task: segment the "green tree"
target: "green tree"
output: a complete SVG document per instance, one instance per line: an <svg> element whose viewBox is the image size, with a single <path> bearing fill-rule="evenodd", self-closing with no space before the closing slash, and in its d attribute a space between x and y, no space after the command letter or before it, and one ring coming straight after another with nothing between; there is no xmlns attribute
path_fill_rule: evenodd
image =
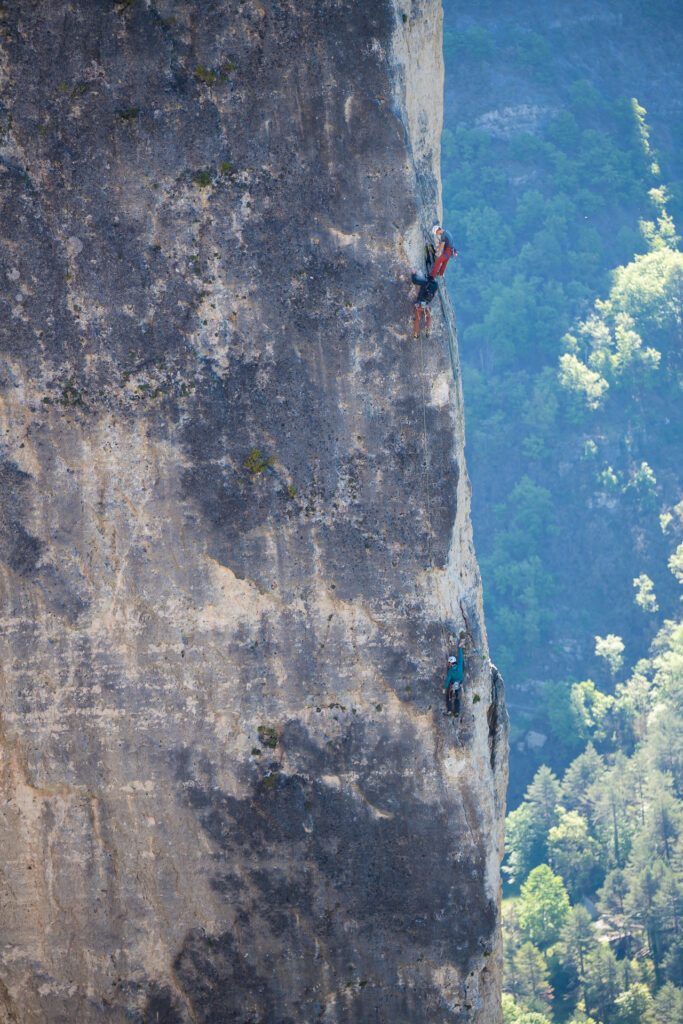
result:
<svg viewBox="0 0 683 1024"><path fill-rule="evenodd" d="M519 560L526 557L540 539L556 532L556 515L550 492L545 488L536 484L530 477L523 477L514 487L506 501L497 507L497 511L504 517L506 525L504 532L500 534L497 544L502 553L509 559Z"/></svg>
<svg viewBox="0 0 683 1024"><path fill-rule="evenodd" d="M589 833L587 821L576 811L568 811L561 816L559 824L550 829L548 836L548 852L553 867L562 877L571 898L577 899L580 895L594 890L601 875L600 865L601 851L598 843Z"/></svg>
<svg viewBox="0 0 683 1024"><path fill-rule="evenodd" d="M514 966L514 958L524 939L518 921L516 909L516 900L510 899L504 899L502 904L503 946L503 984L505 990L515 995L518 991L517 986L517 978Z"/></svg>
<svg viewBox="0 0 683 1024"><path fill-rule="evenodd" d="M575 711L571 699L571 691L573 683L565 680L549 680L546 684L543 691L543 701L546 715L557 753L563 760L578 753L583 745L585 738L577 733L573 725ZM567 800L563 792L563 803L567 806ZM568 806L573 806L570 799Z"/></svg>
<svg viewBox="0 0 683 1024"><path fill-rule="evenodd" d="M523 878L540 862L545 858L547 834L532 805L525 800L520 806L509 814L506 821L506 862L502 870L511 877L511 881Z"/></svg>
<svg viewBox="0 0 683 1024"><path fill-rule="evenodd" d="M610 671L613 676L617 673L622 666L623 662L623 657L624 645L621 637L609 633L606 637L595 636L595 654L599 657L603 658L607 663Z"/></svg>
<svg viewBox="0 0 683 1024"><path fill-rule="evenodd" d="M658 898L662 928L664 935L662 965L663 973L674 983L683 983L683 872L667 869L663 877Z"/></svg>
<svg viewBox="0 0 683 1024"><path fill-rule="evenodd" d="M562 962L573 969L582 988L584 989L588 954L596 949L598 944L590 915L583 905L579 904L570 908L560 933L561 957Z"/></svg>
<svg viewBox="0 0 683 1024"><path fill-rule="evenodd" d="M629 314L639 324L651 323L659 327L680 331L682 319L683 286L683 253L664 247L656 251L634 257L633 261L626 266L619 267L614 273L614 282L609 299L610 307Z"/></svg>
<svg viewBox="0 0 683 1024"><path fill-rule="evenodd" d="M558 820L557 802L560 788L557 778L547 766L541 766L527 789L524 802L514 811L508 814L506 828L506 842L507 862L504 870L514 879L522 878L535 866L547 858L547 841L548 831Z"/></svg>
<svg viewBox="0 0 683 1024"><path fill-rule="evenodd" d="M554 825L558 819L557 803L560 791L560 784L552 771L547 765L542 765L537 771L525 794L525 798L533 807L540 823L546 831Z"/></svg>
<svg viewBox="0 0 683 1024"><path fill-rule="evenodd" d="M631 791L631 804L629 817L636 834L640 829L641 833L646 825L646 821L652 790L652 767L639 749L633 756L624 762L626 789Z"/></svg>
<svg viewBox="0 0 683 1024"><path fill-rule="evenodd" d="M670 557L668 563L670 570L679 583L683 584L683 543L681 543Z"/></svg>
<svg viewBox="0 0 683 1024"><path fill-rule="evenodd" d="M596 316L589 317L578 329L590 339L591 350L588 356L588 365L612 386L628 386L632 394L642 382L642 375L636 371L644 371L649 374L657 370L662 354L650 346L643 348L642 338L633 328L634 324L631 317L623 313L617 313L614 317L614 326L612 330L606 320Z"/></svg>
<svg viewBox="0 0 683 1024"><path fill-rule="evenodd" d="M663 961L663 969L668 980L679 988L683 988L683 935L679 935L674 938L670 944Z"/></svg>
<svg viewBox="0 0 683 1024"><path fill-rule="evenodd" d="M574 352L567 352L559 357L559 382L568 391L582 396L590 409L597 409L600 405L604 395L610 384L597 372L584 364Z"/></svg>
<svg viewBox="0 0 683 1024"><path fill-rule="evenodd" d="M615 868L607 874L603 886L598 892L599 910L605 914L624 916L625 912L625 902L628 892L628 882L624 870L620 868Z"/></svg>
<svg viewBox="0 0 683 1024"><path fill-rule="evenodd" d="M541 1013L527 1010L516 1003L514 996L509 993L503 993L502 999L503 1019L503 1024L552 1024L548 1017Z"/></svg>
<svg viewBox="0 0 683 1024"><path fill-rule="evenodd" d="M518 916L521 929L535 945L542 949L556 941L569 911L569 899L561 877L555 875L547 865L540 865L531 872L521 889Z"/></svg>
<svg viewBox="0 0 683 1024"><path fill-rule="evenodd" d="M605 943L596 943L595 947L587 952L584 960L585 968L583 983L584 1000L587 1011L595 1015L598 1020L605 1021L609 1019L615 1000L622 989L622 979L618 961L612 949Z"/></svg>
<svg viewBox="0 0 683 1024"><path fill-rule="evenodd" d="M529 647L542 642L552 619L552 609L553 579L538 556L510 562L498 553L485 561L489 577L489 588L505 606L499 606L496 615L496 622L500 637L500 651L506 660L519 654L520 638L524 638L525 647Z"/></svg>
<svg viewBox="0 0 683 1024"><path fill-rule="evenodd" d="M645 933L657 976L659 980L663 949L662 921L660 914L662 884L667 869L661 860L656 859L634 874L628 876L629 888L625 903L625 907L628 918L642 928Z"/></svg>
<svg viewBox="0 0 683 1024"><path fill-rule="evenodd" d="M632 794L626 780L627 758L623 755L616 755L614 765L590 791L594 806L594 819L600 830L600 839L607 852L608 866L624 867L629 853L633 831L631 816L631 802Z"/></svg>
<svg viewBox="0 0 683 1024"><path fill-rule="evenodd" d="M658 855L670 866L679 838L683 833L683 805L667 790L665 780L656 772L651 779L655 786L649 811L648 831L651 838L651 848L654 847Z"/></svg>
<svg viewBox="0 0 683 1024"><path fill-rule="evenodd" d="M544 956L531 942L527 941L521 945L514 957L514 970L516 978L516 992L527 1009L543 1012L550 1002L552 993L549 987L548 972Z"/></svg>
<svg viewBox="0 0 683 1024"><path fill-rule="evenodd" d="M672 779L674 791L679 801L683 798L683 720L680 714L672 711L663 701L654 709L649 722L649 728L644 741L645 754L649 757L654 767Z"/></svg>
<svg viewBox="0 0 683 1024"><path fill-rule="evenodd" d="M635 596L635 601L637 605L647 612L651 614L655 613L659 608L654 591L654 586L653 582L648 575L644 573L633 579L633 585L637 592Z"/></svg>
<svg viewBox="0 0 683 1024"><path fill-rule="evenodd" d="M683 991L668 981L662 987L654 998L654 1014L657 1024L679 1024L683 1019Z"/></svg>
<svg viewBox="0 0 683 1024"><path fill-rule="evenodd" d="M654 655L652 659L653 675L653 682L673 711L683 712L683 620L666 620L652 644Z"/></svg>
<svg viewBox="0 0 683 1024"><path fill-rule="evenodd" d="M642 983L635 983L617 997L614 1002L615 1018L616 1024L655 1024L653 999L646 985Z"/></svg>
<svg viewBox="0 0 683 1024"><path fill-rule="evenodd" d="M630 492L634 494L637 505L641 512L651 512L657 508L656 479L655 474L647 462L643 461L639 468L632 470L629 481L625 489L625 493Z"/></svg>
<svg viewBox="0 0 683 1024"><path fill-rule="evenodd" d="M606 768L604 760L597 752L590 741L583 752L573 760L567 769L562 780L561 799L564 806L570 809L578 810L590 821L592 820L593 800L591 793L591 787L598 782L605 772Z"/></svg>
<svg viewBox="0 0 683 1024"><path fill-rule="evenodd" d="M630 678L624 683L617 684L615 702L613 706L611 716L619 746L624 752L631 751L636 740L642 738L647 728L647 717L651 709L653 688L646 674L646 662L640 662L635 668Z"/></svg>
<svg viewBox="0 0 683 1024"><path fill-rule="evenodd" d="M572 685L570 695L570 701L573 723L577 733L585 739L591 737L599 742L605 739L606 735L607 716L613 705L614 701L612 697L604 694L596 687L591 679Z"/></svg>

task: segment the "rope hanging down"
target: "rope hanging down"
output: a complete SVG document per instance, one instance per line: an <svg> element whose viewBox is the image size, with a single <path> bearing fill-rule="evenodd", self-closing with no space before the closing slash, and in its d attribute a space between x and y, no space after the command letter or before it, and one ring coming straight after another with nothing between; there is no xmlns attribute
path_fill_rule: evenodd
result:
<svg viewBox="0 0 683 1024"><path fill-rule="evenodd" d="M431 512L431 501L429 485L429 453L427 437L425 380L424 347L422 336L420 331L421 370L421 379L423 414L424 471L426 502L429 570L433 570L434 566L433 553L433 532ZM449 648L445 627L442 618L440 624L444 648L447 656Z"/></svg>
<svg viewBox="0 0 683 1024"><path fill-rule="evenodd" d="M438 291L448 339L450 363L453 377L456 383L456 394L460 397L459 384L460 369L457 354L457 331L454 312L442 281ZM425 372L422 334L420 333L422 376L423 424L425 472L425 486L427 510L429 568L434 569L432 541L431 502L429 488L429 468L426 415ZM412 141L406 126L404 124L407 147L410 153L416 187L422 202L418 204L420 221L426 245L431 241L430 231L425 219L425 211L435 205L427 195L423 179L418 171L412 146ZM443 619L440 623L445 652L448 654L449 646ZM463 411L458 402L461 419Z"/></svg>

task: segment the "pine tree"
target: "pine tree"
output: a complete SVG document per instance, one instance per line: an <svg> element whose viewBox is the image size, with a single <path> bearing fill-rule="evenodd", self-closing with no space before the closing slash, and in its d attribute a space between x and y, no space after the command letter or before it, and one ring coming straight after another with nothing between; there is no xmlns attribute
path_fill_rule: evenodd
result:
<svg viewBox="0 0 683 1024"><path fill-rule="evenodd" d="M532 871L521 889L518 914L520 927L530 940L541 948L545 948L557 939L569 911L569 900L562 879L554 874L547 865L541 865Z"/></svg>
<svg viewBox="0 0 683 1024"><path fill-rule="evenodd" d="M616 956L607 943L596 943L595 949L589 950L585 957L584 1000L587 1012L594 1014L599 1021L607 1021L615 1001L621 990L621 974Z"/></svg>
<svg viewBox="0 0 683 1024"><path fill-rule="evenodd" d="M586 969L586 958L589 952L597 948L597 940L590 913L580 904L571 908L563 925L560 936L561 946L561 959L564 964L568 964L573 967L582 986L584 982Z"/></svg>
<svg viewBox="0 0 683 1024"><path fill-rule="evenodd" d="M656 995L654 1001L655 1018L658 1024L679 1024L683 1019L683 991L668 981Z"/></svg>
<svg viewBox="0 0 683 1024"><path fill-rule="evenodd" d="M542 954L532 943L527 941L519 949L514 958L514 967L517 977L517 987L520 998L528 1009L538 1011L545 1009L551 1000L552 994L549 984L549 977L545 959Z"/></svg>
<svg viewBox="0 0 683 1024"><path fill-rule="evenodd" d="M648 865L635 875L629 878L629 890L625 902L627 916L643 928L653 960L658 982L660 979L660 965L662 957L662 924L659 908L662 884L665 872L665 864L660 860L654 860L652 864Z"/></svg>

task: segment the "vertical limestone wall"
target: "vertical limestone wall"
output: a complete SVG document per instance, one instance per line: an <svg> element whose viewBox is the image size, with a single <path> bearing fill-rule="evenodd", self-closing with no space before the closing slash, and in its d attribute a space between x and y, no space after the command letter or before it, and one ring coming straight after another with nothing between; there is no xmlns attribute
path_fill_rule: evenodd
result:
<svg viewBox="0 0 683 1024"><path fill-rule="evenodd" d="M0 308L0 1020L22 1022L195 1022L500 1021L499 881L507 735L501 683L489 664L471 533L460 383L448 348L455 328L438 310L429 342L412 342L410 267L420 256L422 224L439 213L440 3L349 4L330 0L173 0L47 4L21 0L3 9L0 24ZM456 725L442 714L441 683L450 634L467 626L471 633L463 716Z"/></svg>

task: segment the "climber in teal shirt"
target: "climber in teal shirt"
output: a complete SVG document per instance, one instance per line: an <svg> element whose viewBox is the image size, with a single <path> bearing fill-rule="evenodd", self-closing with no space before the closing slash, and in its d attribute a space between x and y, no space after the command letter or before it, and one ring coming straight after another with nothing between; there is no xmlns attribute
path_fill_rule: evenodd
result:
<svg viewBox="0 0 683 1024"><path fill-rule="evenodd" d="M458 642L458 649L457 658L451 654L448 659L448 669L443 687L446 702L447 712L457 716L460 711L460 700L464 670L463 643L464 642L461 638Z"/></svg>

